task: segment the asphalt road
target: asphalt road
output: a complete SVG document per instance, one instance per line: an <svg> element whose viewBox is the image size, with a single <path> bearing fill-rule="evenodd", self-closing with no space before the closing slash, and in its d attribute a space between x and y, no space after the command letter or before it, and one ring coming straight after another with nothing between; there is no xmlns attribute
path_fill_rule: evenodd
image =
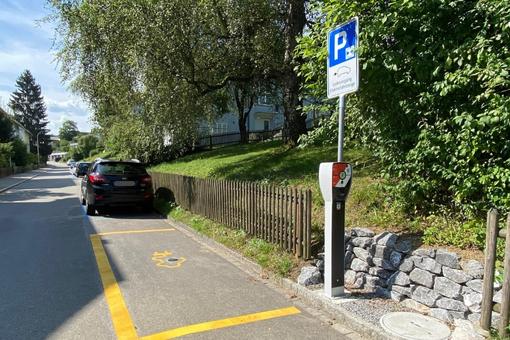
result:
<svg viewBox="0 0 510 340"><path fill-rule="evenodd" d="M330 326L325 319L281 292L269 287L261 280L246 273L218 254L214 249L192 239L156 214L147 214L132 208L109 211L108 215L89 217L85 215L78 198L78 181L71 176L66 168L48 168L38 176L0 194L0 339L106 339L125 338L164 339L176 337L195 339L339 339L356 338L355 334L346 335Z"/></svg>

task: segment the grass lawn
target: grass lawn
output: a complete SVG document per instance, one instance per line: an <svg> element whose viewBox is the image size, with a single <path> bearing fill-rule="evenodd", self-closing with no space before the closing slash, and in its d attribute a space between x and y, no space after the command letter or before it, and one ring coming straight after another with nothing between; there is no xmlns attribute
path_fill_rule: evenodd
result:
<svg viewBox="0 0 510 340"><path fill-rule="evenodd" d="M284 186L293 186L312 189L313 199L313 211L312 215L313 237L316 243L322 244L323 214L323 202L320 192L318 181L318 169L321 162L336 160L337 146L305 148L307 149L290 149L278 141L252 144L229 146L190 155L168 163L163 163L151 168L151 171L173 173L198 177L235 180L254 181L266 184L272 184ZM370 153L362 149L346 149L344 158L353 165L353 182L349 198L347 202L347 213L346 222L348 227L360 226L369 227L377 230L388 229L398 231L409 225L403 214L391 208L382 186L382 181L377 175L377 165L371 157Z"/></svg>

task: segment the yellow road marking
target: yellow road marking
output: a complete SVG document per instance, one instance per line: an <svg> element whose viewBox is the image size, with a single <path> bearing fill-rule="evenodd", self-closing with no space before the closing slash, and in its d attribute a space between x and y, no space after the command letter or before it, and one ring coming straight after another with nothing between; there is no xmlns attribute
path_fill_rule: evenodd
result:
<svg viewBox="0 0 510 340"><path fill-rule="evenodd" d="M106 299L110 312L114 328L118 339L138 339L138 338L135 328L119 287L115 278L99 235L90 235L92 245L99 271Z"/></svg>
<svg viewBox="0 0 510 340"><path fill-rule="evenodd" d="M150 229L134 230L116 231L110 232L106 232L94 234L91 235L105 236L109 235L122 234L127 234L142 233L161 232L175 231L175 229L173 228L168 228L164 229Z"/></svg>
<svg viewBox="0 0 510 340"><path fill-rule="evenodd" d="M110 313L115 332L118 339L134 340L139 339L130 315L110 264L101 240L101 236L107 235L151 232L168 231L173 231L176 229L160 229L138 230L111 232L91 234L90 238L104 291L105 296ZM302 313L295 306L267 311L229 318L200 323L181 327L146 336L141 338L143 340L148 340L169 339L190 334L198 333L265 320Z"/></svg>
<svg viewBox="0 0 510 340"><path fill-rule="evenodd" d="M162 252L154 252L152 256L152 260L156 263L157 266L162 267L168 268L172 269L181 267L182 263L186 262L186 258L182 257L181 257L174 262L170 263L164 260L167 258L171 256L173 254L169 251L164 251Z"/></svg>
<svg viewBox="0 0 510 340"><path fill-rule="evenodd" d="M181 336L202 332L245 324L254 322L296 314L300 313L300 310L295 307L289 307L285 308L250 314L224 319L200 323L182 327L147 336L140 338L143 340L157 340L170 339Z"/></svg>

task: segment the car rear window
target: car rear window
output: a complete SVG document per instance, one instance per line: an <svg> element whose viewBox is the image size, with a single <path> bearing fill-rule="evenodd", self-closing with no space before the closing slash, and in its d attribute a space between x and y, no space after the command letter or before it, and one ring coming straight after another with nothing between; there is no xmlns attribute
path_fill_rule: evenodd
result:
<svg viewBox="0 0 510 340"><path fill-rule="evenodd" d="M144 165L139 164L115 162L110 162L108 163L102 163L98 164L96 171L101 174L110 175L138 174L145 174L146 172Z"/></svg>
<svg viewBox="0 0 510 340"><path fill-rule="evenodd" d="M78 166L81 168L88 168L90 164L91 163L82 163Z"/></svg>

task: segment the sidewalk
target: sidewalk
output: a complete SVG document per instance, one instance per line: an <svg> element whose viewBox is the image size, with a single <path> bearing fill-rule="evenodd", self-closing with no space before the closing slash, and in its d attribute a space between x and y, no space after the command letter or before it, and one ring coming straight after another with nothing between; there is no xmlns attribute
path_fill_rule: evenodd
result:
<svg viewBox="0 0 510 340"><path fill-rule="evenodd" d="M41 169L36 169L38 170L33 170L28 172L22 173L0 178L0 193L1 193L9 189L30 179L40 174L41 173Z"/></svg>

